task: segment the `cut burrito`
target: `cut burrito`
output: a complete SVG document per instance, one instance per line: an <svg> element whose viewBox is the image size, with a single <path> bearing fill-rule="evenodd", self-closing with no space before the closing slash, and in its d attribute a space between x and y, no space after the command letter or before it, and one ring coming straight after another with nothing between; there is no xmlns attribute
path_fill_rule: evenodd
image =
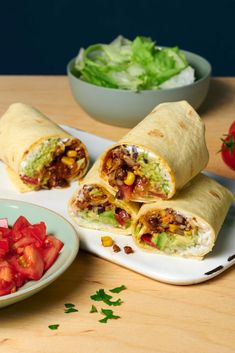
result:
<svg viewBox="0 0 235 353"><path fill-rule="evenodd" d="M191 258L203 258L207 253L211 251L229 208L233 200L233 196L231 192L217 182L202 174L200 174L191 181L171 200L159 200L151 204L146 204L141 207L137 217L133 225L132 235L137 245L144 249L170 255L176 255Z"/></svg>
<svg viewBox="0 0 235 353"><path fill-rule="evenodd" d="M201 119L191 106L185 100L180 102L164 103L159 105L142 121L117 143L103 153L100 174L102 179L110 185L117 198L140 202L153 202L156 198L169 199L191 179L199 173L206 165L208 161L208 153L205 141L205 131L204 124Z"/></svg>
<svg viewBox="0 0 235 353"><path fill-rule="evenodd" d="M16 186L21 192L33 190L37 190L42 188L49 189L53 187L64 187L69 185L70 181L77 178L81 178L85 173L87 169L89 160L87 149L81 141L69 134L37 110L27 105L20 103L16 103L11 105L5 113L0 119L0 158L9 168L9 175Z"/></svg>
<svg viewBox="0 0 235 353"><path fill-rule="evenodd" d="M115 232L117 231L121 234L131 234L131 225L138 212L140 205L138 204L117 199L110 193L109 188L99 177L99 161L98 159L94 165L80 184L69 203L69 212L72 217L80 226L93 229L110 231Z"/></svg>

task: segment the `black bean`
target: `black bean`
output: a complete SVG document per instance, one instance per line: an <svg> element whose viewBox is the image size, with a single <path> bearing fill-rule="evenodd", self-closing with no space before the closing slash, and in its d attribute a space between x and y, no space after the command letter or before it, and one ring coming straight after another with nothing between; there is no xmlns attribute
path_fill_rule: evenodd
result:
<svg viewBox="0 0 235 353"><path fill-rule="evenodd" d="M148 220L148 222L151 228L156 228L159 224L159 219L156 217L150 217Z"/></svg>

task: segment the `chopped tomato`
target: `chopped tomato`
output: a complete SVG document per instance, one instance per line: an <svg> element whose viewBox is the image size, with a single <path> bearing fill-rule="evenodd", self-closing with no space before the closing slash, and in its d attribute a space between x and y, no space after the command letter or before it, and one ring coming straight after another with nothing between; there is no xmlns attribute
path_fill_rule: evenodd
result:
<svg viewBox="0 0 235 353"><path fill-rule="evenodd" d="M39 180L40 179L31 177L24 175L22 176L21 177L22 181L26 183L28 183L33 185L37 185L39 184Z"/></svg>
<svg viewBox="0 0 235 353"><path fill-rule="evenodd" d="M37 248L33 245L29 245L24 248L23 253L23 254L19 256L17 255L11 256L13 257L9 260L14 269L21 274L24 278L29 279L37 280L40 279L43 273L44 269L44 262L41 254Z"/></svg>
<svg viewBox="0 0 235 353"><path fill-rule="evenodd" d="M144 234L141 236L141 240L145 243L151 246L152 247L158 248L157 247L157 245L151 240L152 238L151 234Z"/></svg>
<svg viewBox="0 0 235 353"><path fill-rule="evenodd" d="M39 280L43 274L56 260L63 245L61 241L55 237L46 233L46 225L43 221L36 224L30 224L24 216L20 216L14 224L12 228L8 228L8 223L6 218L0 219L0 296L12 293L24 284L27 280Z"/></svg>
<svg viewBox="0 0 235 353"><path fill-rule="evenodd" d="M15 241L19 239L23 236L22 231L25 227L29 226L30 224L27 219L23 216L20 216L16 221L13 226L12 229L12 237Z"/></svg>
<svg viewBox="0 0 235 353"><path fill-rule="evenodd" d="M122 209L118 209L116 212L115 217L119 224L123 226L125 226L130 219L131 219L131 217L126 211Z"/></svg>
<svg viewBox="0 0 235 353"><path fill-rule="evenodd" d="M43 250L42 251L43 258L44 262L45 269L46 271L49 267L50 268L57 258L61 249L62 249L63 245L63 243L58 239L53 236L47 236L45 241Z"/></svg>
<svg viewBox="0 0 235 353"><path fill-rule="evenodd" d="M123 184L124 185L120 185L119 187L120 197L121 195L120 199L123 199L128 201L131 198L133 190L133 186L132 185L130 186Z"/></svg>
<svg viewBox="0 0 235 353"><path fill-rule="evenodd" d="M0 296L9 294L15 291L16 291L16 284L14 278L14 271L13 269L7 261L2 261L0 264Z"/></svg>

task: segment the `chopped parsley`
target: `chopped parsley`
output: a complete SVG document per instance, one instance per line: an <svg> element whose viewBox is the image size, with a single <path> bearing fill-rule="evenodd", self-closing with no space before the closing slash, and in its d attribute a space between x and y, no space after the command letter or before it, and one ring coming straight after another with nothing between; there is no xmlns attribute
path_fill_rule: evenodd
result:
<svg viewBox="0 0 235 353"><path fill-rule="evenodd" d="M117 319L121 317L113 314L113 310L107 309L101 309L101 313L106 316L104 318L99 320L99 322L104 323L108 323L106 322L110 319Z"/></svg>
<svg viewBox="0 0 235 353"><path fill-rule="evenodd" d="M74 308L69 308L65 310L64 313L65 313L68 314L66 313L78 312L78 310Z"/></svg>
<svg viewBox="0 0 235 353"><path fill-rule="evenodd" d="M95 305L92 305L91 310L90 308L90 313L93 313L98 312L98 311Z"/></svg>
<svg viewBox="0 0 235 353"><path fill-rule="evenodd" d="M51 324L53 325L49 325L48 328L51 330L57 330L60 325L58 324Z"/></svg>
<svg viewBox="0 0 235 353"><path fill-rule="evenodd" d="M113 293L120 293L121 291L126 289L126 286L125 285L121 285L121 286L108 290Z"/></svg>
<svg viewBox="0 0 235 353"><path fill-rule="evenodd" d="M71 308L75 307L75 304L70 303L66 303L63 305L67 308Z"/></svg>
<svg viewBox="0 0 235 353"><path fill-rule="evenodd" d="M111 306L117 306L121 305L122 302L120 298L115 301L111 301L110 299L112 299L112 296L111 296L106 293L105 293L104 289L99 289L94 295L90 296L91 299L95 301L102 301L108 305Z"/></svg>

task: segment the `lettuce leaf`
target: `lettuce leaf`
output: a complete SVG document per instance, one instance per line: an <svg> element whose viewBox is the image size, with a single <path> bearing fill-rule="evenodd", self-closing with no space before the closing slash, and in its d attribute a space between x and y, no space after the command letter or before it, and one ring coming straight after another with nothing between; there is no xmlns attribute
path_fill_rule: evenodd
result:
<svg viewBox="0 0 235 353"><path fill-rule="evenodd" d="M161 88L162 84L178 74L189 66L184 54L180 51L178 47L168 48L158 48L155 42L150 38L138 36L132 41L119 35L114 41L109 44L98 44L92 45L85 49L80 50L74 64L73 73L78 77L87 82L103 87L124 89L136 91ZM172 82L175 86L180 85L179 79ZM188 75L191 84L194 77Z"/></svg>

